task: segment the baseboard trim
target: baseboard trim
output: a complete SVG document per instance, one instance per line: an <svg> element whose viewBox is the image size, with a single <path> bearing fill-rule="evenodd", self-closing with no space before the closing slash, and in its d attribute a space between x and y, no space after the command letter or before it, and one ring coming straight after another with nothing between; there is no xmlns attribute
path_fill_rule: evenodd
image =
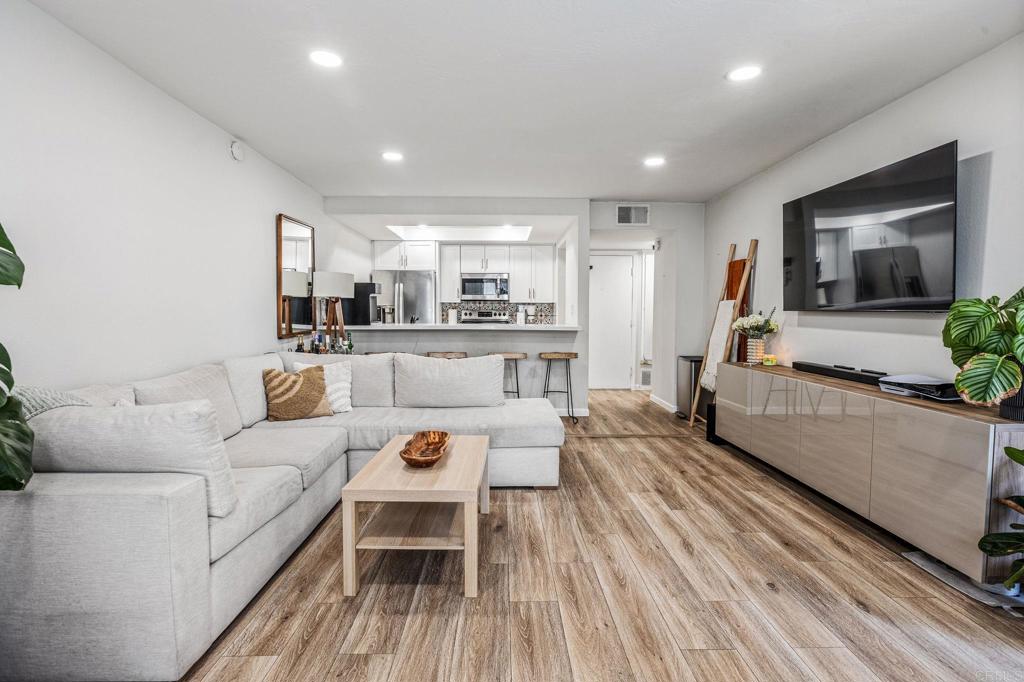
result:
<svg viewBox="0 0 1024 682"><path fill-rule="evenodd" d="M650 401L655 404L669 412L673 413L677 412L677 406L669 403L666 401L658 397L652 393L650 396Z"/></svg>

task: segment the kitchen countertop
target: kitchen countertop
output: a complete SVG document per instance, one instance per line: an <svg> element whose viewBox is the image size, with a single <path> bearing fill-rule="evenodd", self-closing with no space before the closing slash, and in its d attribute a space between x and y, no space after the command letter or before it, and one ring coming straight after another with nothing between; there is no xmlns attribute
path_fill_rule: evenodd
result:
<svg viewBox="0 0 1024 682"><path fill-rule="evenodd" d="M476 323L444 324L418 324L345 325L345 329L355 331L448 331L452 332L475 331L535 332L578 332L581 328L575 325L543 324L522 325L503 323Z"/></svg>

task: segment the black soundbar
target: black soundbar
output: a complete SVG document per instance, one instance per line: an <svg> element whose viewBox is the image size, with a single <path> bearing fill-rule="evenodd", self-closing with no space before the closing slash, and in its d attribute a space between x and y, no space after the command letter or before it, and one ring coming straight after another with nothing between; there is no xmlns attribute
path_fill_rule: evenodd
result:
<svg viewBox="0 0 1024 682"><path fill-rule="evenodd" d="M889 373L868 369L857 369L853 367L838 365L826 365L817 363L798 361L793 361L793 368L800 371L877 386L879 378Z"/></svg>

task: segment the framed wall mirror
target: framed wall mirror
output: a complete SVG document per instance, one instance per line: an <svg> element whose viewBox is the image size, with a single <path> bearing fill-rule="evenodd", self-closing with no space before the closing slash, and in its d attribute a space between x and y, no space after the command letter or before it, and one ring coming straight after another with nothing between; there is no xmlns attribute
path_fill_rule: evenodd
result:
<svg viewBox="0 0 1024 682"><path fill-rule="evenodd" d="M310 333L315 329L316 313L312 295L312 285L315 261L314 227L283 214L278 214L276 223L277 283L277 335L279 339L288 338Z"/></svg>

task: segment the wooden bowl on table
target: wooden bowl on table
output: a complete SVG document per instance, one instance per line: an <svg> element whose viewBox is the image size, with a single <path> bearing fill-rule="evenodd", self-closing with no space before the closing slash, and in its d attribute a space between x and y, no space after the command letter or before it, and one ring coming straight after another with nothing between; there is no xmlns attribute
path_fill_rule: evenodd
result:
<svg viewBox="0 0 1024 682"><path fill-rule="evenodd" d="M400 457L410 466L416 468L425 468L430 467L437 463L447 451L451 438L451 434L444 431L431 430L416 432L400 452Z"/></svg>

